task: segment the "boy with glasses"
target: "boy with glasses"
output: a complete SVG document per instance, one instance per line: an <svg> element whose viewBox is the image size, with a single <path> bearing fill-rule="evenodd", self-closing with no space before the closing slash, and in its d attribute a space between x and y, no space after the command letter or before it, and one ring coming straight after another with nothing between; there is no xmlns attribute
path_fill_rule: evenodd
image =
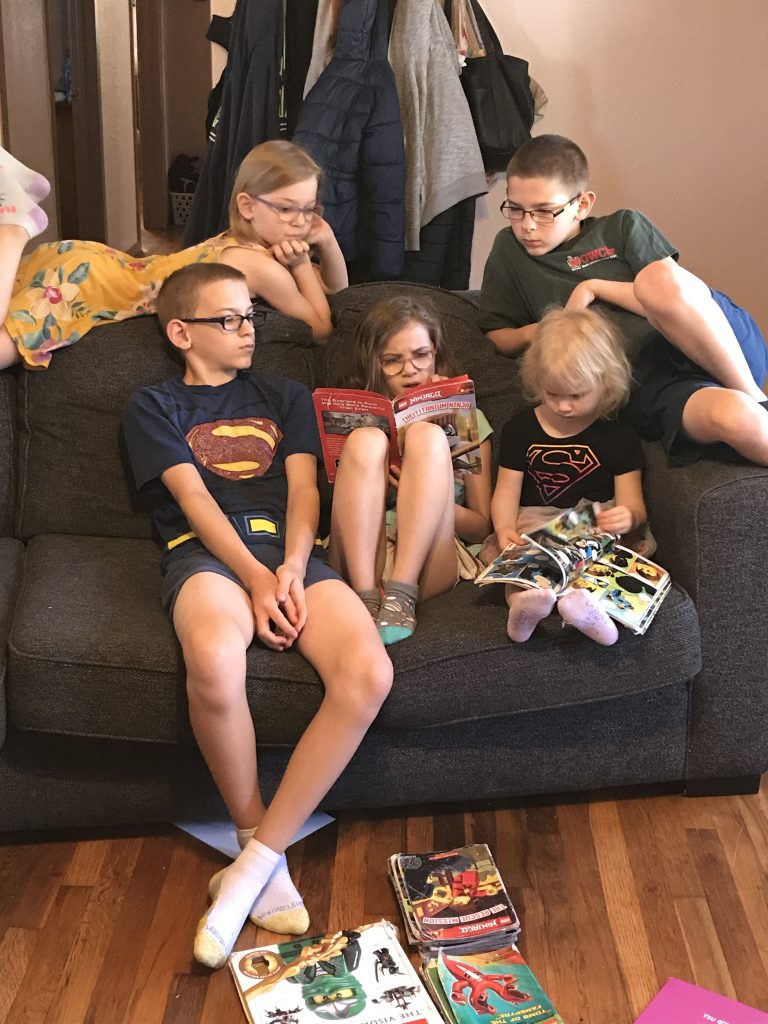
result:
<svg viewBox="0 0 768 1024"><path fill-rule="evenodd" d="M711 452L701 446L719 444L722 455L732 448L751 461L768 466L768 419L763 383L768 372L766 345L758 326L747 312L679 266L677 250L641 212L626 209L601 217L590 216L596 197L589 187L587 158L575 143L557 135L542 135L523 144L507 167L507 197L500 209L511 225L498 234L484 271L478 323L501 354L518 355L530 345L544 311L553 305L582 310L597 302L614 317L623 332L636 383L626 409L628 418L644 438L660 440L675 461L688 462Z"/></svg>
<svg viewBox="0 0 768 1024"><path fill-rule="evenodd" d="M300 382L250 372L256 317L243 273L223 264L193 264L170 275L159 292L155 305L169 341L184 357L184 375L135 392L123 413L123 432L136 486L147 497L156 534L163 547L162 603L171 618L184 654L190 718L197 742L235 824L242 851L236 861L212 880L213 904L198 926L194 949L197 960L213 968L224 964L247 916L268 930L297 935L307 930L309 917L288 873L283 850L347 765L390 690L393 669L365 606L329 566L315 542L319 508L315 469L321 453L310 393ZM246 652L254 637L277 653L294 648L314 667L325 689L322 703L297 745L271 804L266 809L259 789L254 728L246 693Z"/></svg>

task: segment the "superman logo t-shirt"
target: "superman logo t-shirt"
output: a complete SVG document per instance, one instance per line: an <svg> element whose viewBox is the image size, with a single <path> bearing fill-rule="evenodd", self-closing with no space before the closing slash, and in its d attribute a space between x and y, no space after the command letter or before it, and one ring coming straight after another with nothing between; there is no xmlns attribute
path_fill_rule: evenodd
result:
<svg viewBox="0 0 768 1024"><path fill-rule="evenodd" d="M520 501L521 507L537 506L572 507L582 498L594 501L608 501L614 497L614 477L643 467L643 453L639 437L629 425L611 420L597 420L583 431L568 438L553 438L542 429L533 409L527 409L507 423L502 430L500 448L500 467L525 473Z"/></svg>

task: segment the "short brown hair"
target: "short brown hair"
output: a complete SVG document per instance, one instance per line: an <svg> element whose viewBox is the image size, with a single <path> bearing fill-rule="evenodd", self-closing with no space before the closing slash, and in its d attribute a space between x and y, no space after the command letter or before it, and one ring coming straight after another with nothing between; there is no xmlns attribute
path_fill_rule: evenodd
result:
<svg viewBox="0 0 768 1024"><path fill-rule="evenodd" d="M248 153L239 166L235 178L229 204L229 230L234 237L241 241L249 240L248 224L239 211L236 197L241 193L245 193L253 198L306 180L314 176L320 182L322 170L309 154L292 142L285 140L270 140L257 146Z"/></svg>
<svg viewBox="0 0 768 1024"><path fill-rule="evenodd" d="M602 400L598 407L598 415L605 418L615 412L628 398L631 381L631 369L624 349L623 336L617 326L606 317L593 310L575 310L553 309L544 315L537 328L532 343L521 360L521 376L526 396L533 404L540 404L548 384L576 394L585 387L598 386L602 392Z"/></svg>
<svg viewBox="0 0 768 1024"><path fill-rule="evenodd" d="M373 391L383 395L388 395L386 379L381 368L379 354L389 340L411 323L417 323L425 328L435 349L435 368L437 373L453 377L456 372L452 359L446 348L441 321L431 301L405 294L381 300L373 305L364 315L356 328L354 355L349 387Z"/></svg>
<svg viewBox="0 0 768 1024"><path fill-rule="evenodd" d="M532 138L519 147L507 166L506 175L507 180L513 176L524 178L539 177L556 180L570 191L584 191L589 185L589 170L587 158L578 145L565 137L552 134L547 134Z"/></svg>
<svg viewBox="0 0 768 1024"><path fill-rule="evenodd" d="M247 284L245 276L242 272L226 264L216 263L193 263L175 271L165 279L154 301L155 309L164 331L170 320L186 318L195 315L201 291L208 286L219 282L233 280Z"/></svg>

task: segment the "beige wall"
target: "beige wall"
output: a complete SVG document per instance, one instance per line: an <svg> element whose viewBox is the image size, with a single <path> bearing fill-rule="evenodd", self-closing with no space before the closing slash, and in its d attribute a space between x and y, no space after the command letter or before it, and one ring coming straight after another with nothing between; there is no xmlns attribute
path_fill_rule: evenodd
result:
<svg viewBox="0 0 768 1024"><path fill-rule="evenodd" d="M749 308L768 334L765 240L768 218L768 10L763 0L646 0L482 0L506 52L524 57L550 98L545 116L533 133L553 132L570 136L583 147L590 159L599 215L625 205L644 211L681 250L681 263ZM472 285L479 286L484 262L502 222L497 208L504 195L503 182L497 182L488 198L479 202L473 261Z"/></svg>
<svg viewBox="0 0 768 1024"><path fill-rule="evenodd" d="M136 173L132 86L130 9L128 3L116 3L112 0L95 0L103 143L103 160L108 244L126 251L138 242L138 216L136 198Z"/></svg>

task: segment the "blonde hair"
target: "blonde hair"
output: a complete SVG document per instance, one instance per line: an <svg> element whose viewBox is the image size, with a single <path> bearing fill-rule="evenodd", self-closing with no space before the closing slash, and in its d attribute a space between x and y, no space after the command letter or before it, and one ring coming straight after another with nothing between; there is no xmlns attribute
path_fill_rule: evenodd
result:
<svg viewBox="0 0 768 1024"><path fill-rule="evenodd" d="M245 193L253 198L315 177L319 184L322 172L320 166L301 148L288 140L272 140L263 143L251 150L242 161L236 174L229 204L229 229L231 234L240 241L248 241L250 232L248 222L242 217L236 200L240 193Z"/></svg>
<svg viewBox="0 0 768 1024"><path fill-rule="evenodd" d="M389 394L386 379L381 368L380 353L390 339L412 322L424 327L435 350L435 370L438 375L454 376L456 372L452 358L446 348L441 320L431 302L408 294L404 294L380 300L369 309L358 324L356 331L353 364L348 380L348 386L373 391L383 395Z"/></svg>
<svg viewBox="0 0 768 1024"><path fill-rule="evenodd" d="M521 375L526 397L534 404L541 404L545 390L553 389L576 393L588 388L597 387L603 396L597 410L599 417L607 417L616 411L628 398L631 381L631 369L624 350L623 335L610 320L593 310L569 311L555 308L544 315L536 331L533 342L521 360Z"/></svg>

